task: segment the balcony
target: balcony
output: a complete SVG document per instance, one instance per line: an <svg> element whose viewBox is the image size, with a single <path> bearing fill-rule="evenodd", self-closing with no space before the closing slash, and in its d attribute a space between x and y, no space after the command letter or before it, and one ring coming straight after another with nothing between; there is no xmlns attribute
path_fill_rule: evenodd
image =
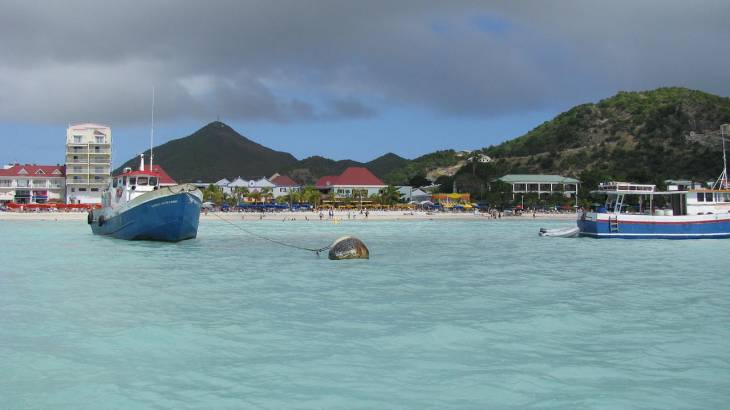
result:
<svg viewBox="0 0 730 410"><path fill-rule="evenodd" d="M89 173L89 168L87 167L67 167L66 172L67 175L85 175Z"/></svg>
<svg viewBox="0 0 730 410"><path fill-rule="evenodd" d="M86 155L90 154L92 155L96 154L101 155L111 155L111 149L101 149L97 150L95 149L91 149L76 147L79 149L72 149L72 147L67 147L66 152L66 156L72 155L70 156L77 155Z"/></svg>

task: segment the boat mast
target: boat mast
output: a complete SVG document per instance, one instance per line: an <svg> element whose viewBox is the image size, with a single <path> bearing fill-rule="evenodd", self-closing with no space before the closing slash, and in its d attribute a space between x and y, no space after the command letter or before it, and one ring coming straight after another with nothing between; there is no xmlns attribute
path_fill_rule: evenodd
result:
<svg viewBox="0 0 730 410"><path fill-rule="evenodd" d="M730 124L722 124L720 129L720 133L722 141L723 159L723 169L722 173L716 182L713 186L713 189L728 189L727 160L725 144L725 136L729 128L730 130Z"/></svg>
<svg viewBox="0 0 730 410"><path fill-rule="evenodd" d="M153 156L154 136L154 117L155 95L155 89L153 85L152 92L152 98L151 119L150 142L150 171L154 170L153 169L153 162L154 154Z"/></svg>

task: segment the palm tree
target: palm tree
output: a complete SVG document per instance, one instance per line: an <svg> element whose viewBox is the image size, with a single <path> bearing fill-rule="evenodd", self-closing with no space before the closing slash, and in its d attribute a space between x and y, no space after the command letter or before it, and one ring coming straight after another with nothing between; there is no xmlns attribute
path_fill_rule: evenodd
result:
<svg viewBox="0 0 730 410"><path fill-rule="evenodd" d="M204 201L208 202L212 202L216 204L220 204L223 201L224 197L222 190L217 186L211 184L203 191Z"/></svg>
<svg viewBox="0 0 730 410"><path fill-rule="evenodd" d="M381 204L390 206L394 203L401 201L402 194L393 186L389 185L381 191L380 196L380 200Z"/></svg>
<svg viewBox="0 0 730 410"><path fill-rule="evenodd" d="M248 197L252 198L254 201L254 203L256 203L260 200L262 196L261 192L257 191L254 191L249 193Z"/></svg>
<svg viewBox="0 0 730 410"><path fill-rule="evenodd" d="M353 198L355 198L358 202L359 200L359 207L361 210L362 206L362 202L363 198L367 198L368 197L366 189L353 189L352 194Z"/></svg>
<svg viewBox="0 0 730 410"><path fill-rule="evenodd" d="M302 200L312 205L316 208L321 198L321 194L319 190L311 186L305 187L300 196Z"/></svg>
<svg viewBox="0 0 730 410"><path fill-rule="evenodd" d="M262 188L260 194L261 194L262 202L268 202L269 199L273 197L273 192L272 188L268 187L264 187L266 188Z"/></svg>

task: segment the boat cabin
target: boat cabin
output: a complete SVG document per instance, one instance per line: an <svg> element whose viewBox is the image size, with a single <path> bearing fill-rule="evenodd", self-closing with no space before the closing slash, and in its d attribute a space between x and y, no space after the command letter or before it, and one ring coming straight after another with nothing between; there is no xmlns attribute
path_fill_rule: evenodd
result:
<svg viewBox="0 0 730 410"><path fill-rule="evenodd" d="M681 188L673 186L666 191L657 191L655 185L612 181L599 184L599 189L590 193L595 194L602 194L606 196L605 203L597 209L597 213L627 214L661 216L725 214L730 212L730 189L720 189L702 188L696 185L682 186Z"/></svg>
<svg viewBox="0 0 730 410"><path fill-rule="evenodd" d="M129 202L145 193L157 190L162 186L171 184L160 183L172 181L159 167L155 168L145 169L144 158L142 158L139 170L133 170L129 167L125 168L121 174L113 177L106 191L102 193L102 206L116 207L122 204Z"/></svg>

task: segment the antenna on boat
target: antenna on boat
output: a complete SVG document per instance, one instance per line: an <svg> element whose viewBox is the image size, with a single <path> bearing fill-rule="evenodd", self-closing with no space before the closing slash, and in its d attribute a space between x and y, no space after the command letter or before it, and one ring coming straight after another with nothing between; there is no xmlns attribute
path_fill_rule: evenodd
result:
<svg viewBox="0 0 730 410"><path fill-rule="evenodd" d="M154 170L153 169L153 162L154 154L153 156L154 136L154 118L155 96L155 88L153 85L152 90L152 98L151 119L150 142L150 171Z"/></svg>
<svg viewBox="0 0 730 410"><path fill-rule="evenodd" d="M713 186L713 189L728 189L727 158L725 144L725 136L730 128L730 124L722 124L720 128L720 133L722 141L723 159L723 169L722 173L716 182Z"/></svg>

